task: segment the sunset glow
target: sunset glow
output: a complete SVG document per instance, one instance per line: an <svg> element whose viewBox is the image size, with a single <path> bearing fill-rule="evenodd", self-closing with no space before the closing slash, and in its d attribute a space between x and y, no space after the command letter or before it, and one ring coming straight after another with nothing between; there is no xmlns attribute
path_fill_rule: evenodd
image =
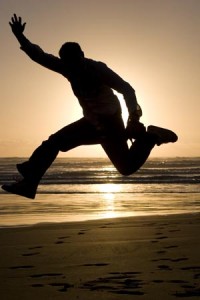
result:
<svg viewBox="0 0 200 300"><path fill-rule="evenodd" d="M136 94L143 111L142 122L147 126L151 124L172 129L179 135L178 143L155 148L152 152L151 156L199 156L200 148L199 114L200 108L199 94L200 62L200 20L199 16L200 8L200 1L194 0L171 0L167 1L149 0L107 0L95 1L89 0L27 1L1 0L0 6L1 62L1 94L1 113L0 156L29 156L36 147L51 134L82 116L82 112L68 82L59 75L41 67L33 62L19 49L19 45L12 33L8 24L13 13L20 15L27 24L25 34L31 41L39 45L47 52L56 55L61 45L66 41L77 41L82 47L86 57L105 62L112 69L131 85L136 90ZM83 146L66 153L60 153L60 156L106 156L100 146ZM124 109L123 115L126 121L127 113ZM123 99L120 94L119 99L123 104Z"/></svg>

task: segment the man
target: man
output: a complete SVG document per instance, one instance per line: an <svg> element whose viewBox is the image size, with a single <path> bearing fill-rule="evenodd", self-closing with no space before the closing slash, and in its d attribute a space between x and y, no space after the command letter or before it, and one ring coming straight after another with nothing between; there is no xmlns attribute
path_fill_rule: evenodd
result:
<svg viewBox="0 0 200 300"><path fill-rule="evenodd" d="M134 89L120 77L103 63L86 58L79 44L72 42L68 42L62 45L59 51L59 57L46 53L38 46L30 42L23 33L25 28L26 23L23 23L21 17L17 17L15 13L11 19L10 25L13 33L19 42L22 50L34 61L45 67L62 75L70 82L72 89L80 104L83 110L83 118L63 128L51 136L45 141L34 151L29 160L21 164L17 164L17 168L19 172L23 177L21 181L8 185L3 185L2 188L7 191L15 194L34 199L36 194L38 184L46 171L55 159L60 151L66 152L75 147L82 145L100 144L113 164L120 173L124 175L129 175L137 171L145 162L154 146L177 141L177 136L172 131L154 126L150 126L146 129L144 125L139 121L142 114L140 106L138 105ZM120 103L113 90L121 93L124 97L129 114L127 128L125 128L122 120ZM127 142L128 138L133 142L129 149Z"/></svg>

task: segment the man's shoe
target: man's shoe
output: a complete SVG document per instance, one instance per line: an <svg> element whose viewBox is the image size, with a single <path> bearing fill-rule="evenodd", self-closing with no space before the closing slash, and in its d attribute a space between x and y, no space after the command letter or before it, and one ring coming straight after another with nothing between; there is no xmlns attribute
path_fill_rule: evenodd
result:
<svg viewBox="0 0 200 300"><path fill-rule="evenodd" d="M22 164L16 164L16 167L19 173L25 178L29 177L28 176L28 173L24 165L24 163L20 163Z"/></svg>
<svg viewBox="0 0 200 300"><path fill-rule="evenodd" d="M10 184L6 184L2 186L2 189L10 193L22 196L27 198L34 199L36 194L37 187L34 185L24 180L23 180L16 183Z"/></svg>
<svg viewBox="0 0 200 300"><path fill-rule="evenodd" d="M159 127L151 125L147 127L147 132L153 134L156 138L156 144L159 146L164 143L173 143L177 141L178 140L178 136L172 131L168 129L166 129Z"/></svg>

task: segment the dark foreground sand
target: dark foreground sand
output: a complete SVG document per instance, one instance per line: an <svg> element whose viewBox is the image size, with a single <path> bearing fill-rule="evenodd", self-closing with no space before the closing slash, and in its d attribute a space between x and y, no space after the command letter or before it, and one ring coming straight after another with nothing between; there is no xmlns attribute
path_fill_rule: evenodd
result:
<svg viewBox="0 0 200 300"><path fill-rule="evenodd" d="M0 300L59 299L102 300L113 299L129 299L166 300L183 298L192 299L200 299L200 214L195 214L185 215L155 216L102 220L77 223L53 224L44 224L28 227L0 229Z"/></svg>

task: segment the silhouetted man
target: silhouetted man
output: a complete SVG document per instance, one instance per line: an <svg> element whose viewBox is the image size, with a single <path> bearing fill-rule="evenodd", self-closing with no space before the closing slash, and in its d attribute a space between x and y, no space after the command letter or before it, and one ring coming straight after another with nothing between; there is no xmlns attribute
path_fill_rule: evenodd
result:
<svg viewBox="0 0 200 300"><path fill-rule="evenodd" d="M176 134L169 130L154 126L150 126L146 129L144 125L139 121L142 114L140 106L138 105L134 89L125 81L103 63L86 58L81 48L78 43L70 42L63 44L59 51L59 57L46 53L38 46L30 42L23 33L25 28L26 23L23 23L21 18L14 15L11 19L10 25L13 33L19 42L22 50L34 61L45 67L62 75L70 82L72 89L80 104L83 110L83 118L65 127L53 134L38 147L33 153L28 161L17 165L17 169L23 177L21 181L8 185L3 185L2 188L9 192L30 198L35 198L37 187L43 175L55 159L60 151L67 151L78 146L83 145L101 144L108 157L119 172L124 175L129 175L137 171L145 162L154 146L170 142L176 142L177 138ZM120 104L117 97L113 92L113 89L123 95L129 114L127 126L126 129L122 119ZM132 140L132 146L128 147L127 139Z"/></svg>

